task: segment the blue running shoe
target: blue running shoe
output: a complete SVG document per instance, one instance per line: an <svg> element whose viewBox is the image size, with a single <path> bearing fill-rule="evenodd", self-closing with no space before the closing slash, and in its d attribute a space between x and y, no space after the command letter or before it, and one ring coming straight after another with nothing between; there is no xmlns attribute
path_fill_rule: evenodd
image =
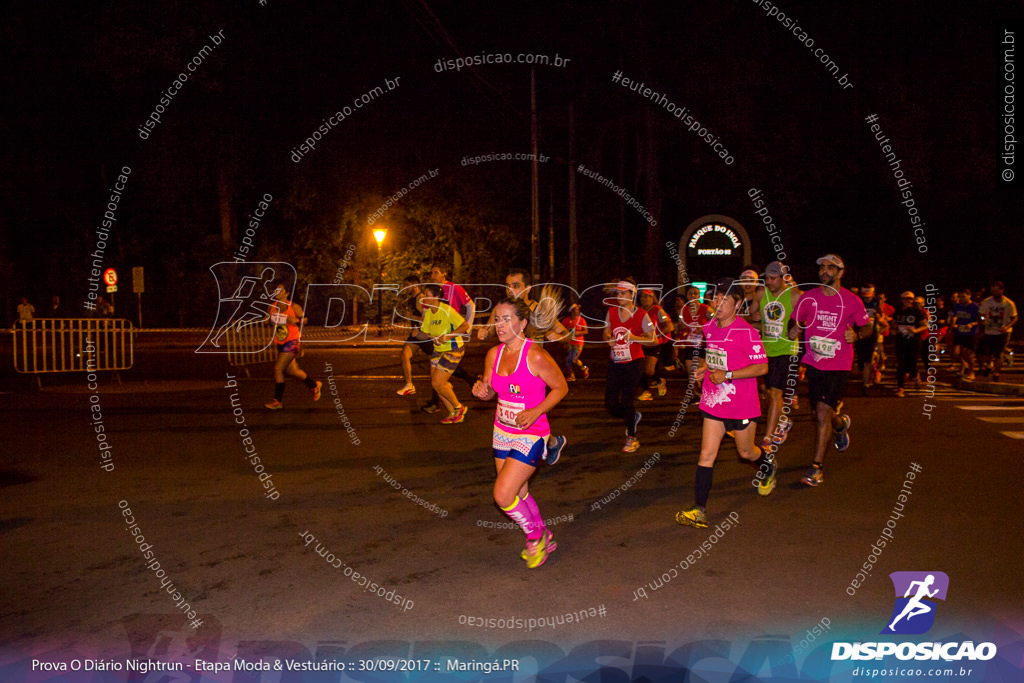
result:
<svg viewBox="0 0 1024 683"><path fill-rule="evenodd" d="M549 466L557 463L563 450L567 444L567 440L565 436L560 435L551 437L546 452L546 460Z"/></svg>

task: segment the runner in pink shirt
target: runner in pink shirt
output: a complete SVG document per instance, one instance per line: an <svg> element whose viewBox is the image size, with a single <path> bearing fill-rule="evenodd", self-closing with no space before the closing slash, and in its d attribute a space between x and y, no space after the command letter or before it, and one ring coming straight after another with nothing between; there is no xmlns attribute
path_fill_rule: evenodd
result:
<svg viewBox="0 0 1024 683"><path fill-rule="evenodd" d="M742 288L731 278L724 278L716 282L715 317L703 327L707 357L701 361L694 378L703 381L700 407L704 415L701 450L695 480L695 506L676 514L676 523L699 528L707 528L706 505L712 485L713 467L726 431L732 431L738 452L744 460L755 461L758 471L753 482L760 495L769 495L775 487L776 466L772 454L754 445L756 425L760 410L756 378L768 372L767 354L758 332L737 314L743 298Z"/></svg>
<svg viewBox="0 0 1024 683"><path fill-rule="evenodd" d="M546 450L545 439L551 434L547 414L568 392L567 383L556 363L540 345L524 336L531 310L523 300L505 298L494 307L495 330L502 345L491 348L486 357L483 378L474 385L473 395L482 400L498 399L493 431L492 446L497 475L493 490L494 502L526 533L526 546L521 555L530 569L540 567L557 546L540 513L537 504L529 493L528 482L535 472Z"/></svg>
<svg viewBox="0 0 1024 683"><path fill-rule="evenodd" d="M794 317L799 324L790 331L790 338L795 339L802 327L806 349L802 362L806 366L811 406L817 421L814 461L801 480L809 486L816 486L823 481L823 459L828 441L832 439L838 451L846 451L850 442L848 431L851 421L848 415L839 413L840 403L854 357L854 342L873 334L873 326L862 300L840 285L845 266L842 259L832 253L817 259L821 287L806 292L801 296Z"/></svg>

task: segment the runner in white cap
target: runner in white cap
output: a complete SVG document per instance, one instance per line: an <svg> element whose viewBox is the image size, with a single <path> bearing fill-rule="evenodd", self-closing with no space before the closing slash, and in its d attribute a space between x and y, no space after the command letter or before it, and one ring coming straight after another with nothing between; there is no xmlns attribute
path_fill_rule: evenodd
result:
<svg viewBox="0 0 1024 683"><path fill-rule="evenodd" d="M643 343L654 342L655 331L648 315L635 307L636 283L631 277L615 283L615 298L606 315L603 339L610 344L610 362L608 366L605 399L605 406L608 412L624 421L627 439L622 451L628 453L637 451L640 444L636 437L637 426L642 414L634 409L634 396L640 382L644 367Z"/></svg>
<svg viewBox="0 0 1024 683"><path fill-rule="evenodd" d="M823 482L823 462L826 446L831 438L838 451L846 451L850 442L848 430L851 423L849 416L838 412L848 376L852 367L854 355L853 344L858 338L863 338L872 332L871 321L861 300L840 285L845 266L842 259L834 254L828 254L818 259L820 287L804 293L797 307L795 318L803 329L807 350L802 361L806 365L810 399L817 423L817 429L813 461L801 480L809 486L816 486ZM789 334L791 339L796 339L798 330L794 327Z"/></svg>

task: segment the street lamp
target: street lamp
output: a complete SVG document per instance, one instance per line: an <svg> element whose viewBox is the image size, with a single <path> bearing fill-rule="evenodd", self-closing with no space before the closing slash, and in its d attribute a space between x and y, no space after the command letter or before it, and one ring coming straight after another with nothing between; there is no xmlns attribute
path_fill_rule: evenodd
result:
<svg viewBox="0 0 1024 683"><path fill-rule="evenodd" d="M382 295L383 289L381 289L383 277L382 245L387 233L387 229L381 228L374 230L373 234L378 246L378 263L379 279L378 288L375 288L378 299L378 336L383 336L383 330Z"/></svg>

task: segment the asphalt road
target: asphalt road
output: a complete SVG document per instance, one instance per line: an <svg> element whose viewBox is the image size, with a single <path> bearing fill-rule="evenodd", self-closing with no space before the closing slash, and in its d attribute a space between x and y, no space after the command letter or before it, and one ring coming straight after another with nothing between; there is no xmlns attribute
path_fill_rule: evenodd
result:
<svg viewBox="0 0 1024 683"><path fill-rule="evenodd" d="M623 427L604 413L601 349L587 349L595 376L576 384L550 420L570 441L561 463L541 469L530 487L559 543L547 564L531 572L519 557L523 539L492 502L491 405L474 400L461 382L455 388L472 406L464 424L446 425L417 409L426 397L425 365L417 361L419 396L400 398L395 348L311 349L301 363L312 375L327 379L320 403L292 380L281 412L263 409L273 389L266 366L247 379L218 358L201 358L181 348L146 351L118 384L104 377L94 395L78 375L31 392L15 378L0 397L10 434L3 464L3 584L0 625L6 658L89 656L258 657L262 651L303 658L331 655L404 657L530 655L538 667L573 652L637 661L697 641L725 641L731 661L767 641L784 653L824 622L828 631L796 657L800 661L825 640L877 640L893 609L892 571L943 571L951 585L929 639L990 640L1001 647L1021 640L1019 476L1022 442L1003 433L1024 430L1023 400L963 393L942 385L931 399L916 391L902 401L882 394L861 398L857 381L850 382L846 407L853 420L851 449L827 454L825 484L812 490L797 481L810 459L813 436L805 398L781 457L780 484L771 496L761 499L749 484L754 471L726 444L717 462L706 531L677 526L673 513L691 504L700 422L691 406L672 437L686 383L673 376L668 396L642 405L639 452L622 454ZM476 375L486 346L476 343L466 365ZM105 461L95 433L99 423L110 447ZM245 456L246 447L259 453L261 472ZM889 520L890 541L873 552ZM870 555L872 570L852 586Z"/></svg>

